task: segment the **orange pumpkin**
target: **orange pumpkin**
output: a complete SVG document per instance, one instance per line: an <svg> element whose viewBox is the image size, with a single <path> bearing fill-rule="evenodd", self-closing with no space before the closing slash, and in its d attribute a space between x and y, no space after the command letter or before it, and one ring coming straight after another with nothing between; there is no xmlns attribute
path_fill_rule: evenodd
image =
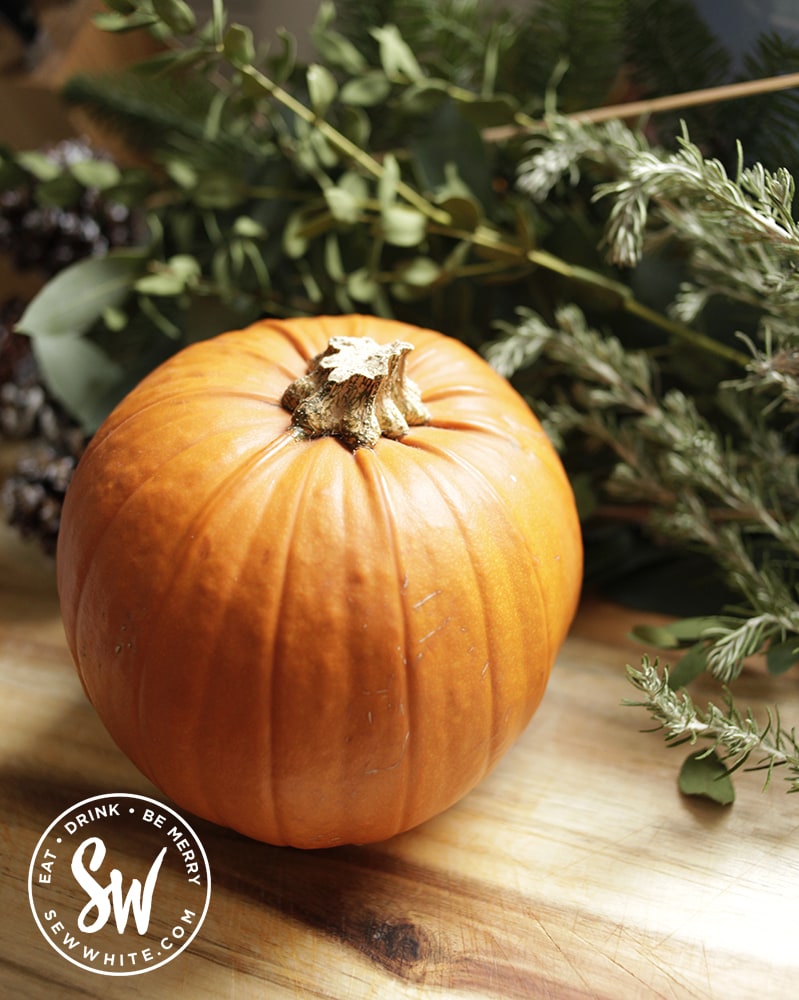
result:
<svg viewBox="0 0 799 1000"><path fill-rule="evenodd" d="M187 347L150 374L125 398L96 433L74 476L64 504L57 557L58 584L67 640L86 694L120 748L154 784L185 810L263 841L307 848L381 840L412 827L450 806L484 777L525 727L542 698L555 657L574 615L583 570L580 531L570 486L554 450L523 399L475 353L456 340L394 321L350 316L264 322Z"/></svg>

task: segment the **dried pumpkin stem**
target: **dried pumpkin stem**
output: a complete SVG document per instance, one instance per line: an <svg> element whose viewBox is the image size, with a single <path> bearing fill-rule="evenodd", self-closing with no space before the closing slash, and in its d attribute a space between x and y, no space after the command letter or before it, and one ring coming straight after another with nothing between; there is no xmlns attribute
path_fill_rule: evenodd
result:
<svg viewBox="0 0 799 1000"><path fill-rule="evenodd" d="M292 415L292 426L297 437L335 436L352 450L362 447L374 447L381 436L397 439L408 433L410 426L425 424L431 416L422 402L419 387L405 374L406 356L414 346L400 340L382 346L368 337L334 336L325 351L311 360L308 373L289 385L280 402Z"/></svg>

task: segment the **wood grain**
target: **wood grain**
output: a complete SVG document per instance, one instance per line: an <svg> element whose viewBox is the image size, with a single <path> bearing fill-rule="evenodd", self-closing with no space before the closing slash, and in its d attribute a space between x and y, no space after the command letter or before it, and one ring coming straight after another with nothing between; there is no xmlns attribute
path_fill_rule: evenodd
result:
<svg viewBox="0 0 799 1000"><path fill-rule="evenodd" d="M272 848L189 817L209 855L213 886L208 918L190 948L162 969L115 981L71 966L48 945L33 922L26 890L27 869L38 838L60 811L89 796L124 791L162 798L118 752L84 698L64 646L50 562L5 530L0 535L0 929L0 996L36 998L118 997L255 998L502 998L671 998L734 1000L793 998L799 965L795 942L799 913L799 798L785 798L778 776L766 794L757 775L740 776L737 804L725 810L682 798L674 786L682 752L666 750L658 736L638 733L648 721L619 704L628 693L623 667L641 652L625 636L636 617L608 605L586 603L559 660L543 705L520 741L492 775L460 804L431 822L386 844L312 852ZM796 677L765 678L744 677L740 698L777 700L799 720Z"/></svg>

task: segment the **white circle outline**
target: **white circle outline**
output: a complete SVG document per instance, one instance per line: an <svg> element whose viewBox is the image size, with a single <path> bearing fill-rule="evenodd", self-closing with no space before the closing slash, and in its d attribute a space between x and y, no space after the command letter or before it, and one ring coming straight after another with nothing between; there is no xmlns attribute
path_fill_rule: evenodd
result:
<svg viewBox="0 0 799 1000"><path fill-rule="evenodd" d="M28 894L30 906L37 926L45 939L61 957L81 969L97 974L116 977L140 975L162 967L182 953L195 938L204 921L210 904L211 886L210 865L202 842L192 827L183 817L162 802L143 795L132 793L105 793L77 802L65 810L51 822L39 839L32 855L28 875ZM135 800L148 803L171 814L193 836L205 866L207 888L204 906L196 927L180 946L160 962L128 971L111 971L92 967L63 952L42 925L34 903L33 886L33 879L37 858L45 840L51 832L63 819L76 810L91 803L109 799L118 799Z"/></svg>

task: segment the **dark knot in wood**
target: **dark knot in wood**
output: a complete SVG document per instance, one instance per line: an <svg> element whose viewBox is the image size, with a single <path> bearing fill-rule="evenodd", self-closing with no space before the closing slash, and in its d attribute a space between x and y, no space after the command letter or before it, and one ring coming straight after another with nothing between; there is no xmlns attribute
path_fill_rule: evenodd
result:
<svg viewBox="0 0 799 1000"><path fill-rule="evenodd" d="M384 920L372 919L364 927L364 951L368 956L394 974L404 979L417 980L423 978L420 974L432 959L434 950L430 937L424 929L410 921L400 920Z"/></svg>

